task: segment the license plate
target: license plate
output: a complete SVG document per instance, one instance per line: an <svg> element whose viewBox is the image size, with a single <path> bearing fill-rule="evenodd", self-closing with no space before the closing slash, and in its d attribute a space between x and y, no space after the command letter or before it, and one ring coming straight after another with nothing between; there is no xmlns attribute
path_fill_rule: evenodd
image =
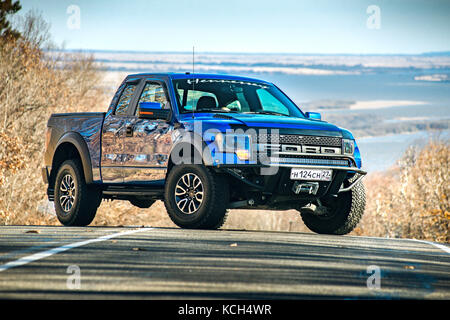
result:
<svg viewBox="0 0 450 320"><path fill-rule="evenodd" d="M290 178L291 180L295 180L322 181L331 181L332 179L332 170L312 169L293 168L291 169Z"/></svg>

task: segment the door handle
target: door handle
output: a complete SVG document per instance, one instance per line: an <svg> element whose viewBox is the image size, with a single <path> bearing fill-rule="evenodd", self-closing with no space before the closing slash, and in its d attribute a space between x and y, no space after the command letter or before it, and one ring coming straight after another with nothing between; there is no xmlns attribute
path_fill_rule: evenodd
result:
<svg viewBox="0 0 450 320"><path fill-rule="evenodd" d="M134 130L132 125L127 125L126 128L126 137L131 137L133 136L133 132Z"/></svg>

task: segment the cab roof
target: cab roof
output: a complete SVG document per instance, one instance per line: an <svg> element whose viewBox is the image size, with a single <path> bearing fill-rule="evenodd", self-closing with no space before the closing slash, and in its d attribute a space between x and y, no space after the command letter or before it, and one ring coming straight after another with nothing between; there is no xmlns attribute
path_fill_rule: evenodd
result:
<svg viewBox="0 0 450 320"><path fill-rule="evenodd" d="M188 72L186 73L147 73L131 74L127 76L127 78L136 77L147 77L168 78L173 80L178 79L190 79L194 78L203 79L220 79L227 80L242 81L255 82L267 84L271 84L271 83L263 80L247 77L237 76L233 75L219 74L212 74L198 73L192 74Z"/></svg>

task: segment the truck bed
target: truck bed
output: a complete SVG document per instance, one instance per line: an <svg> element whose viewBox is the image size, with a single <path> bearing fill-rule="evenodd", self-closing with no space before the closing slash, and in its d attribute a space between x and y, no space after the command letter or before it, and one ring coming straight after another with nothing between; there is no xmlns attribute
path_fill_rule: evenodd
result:
<svg viewBox="0 0 450 320"><path fill-rule="evenodd" d="M89 152L89 156L92 166L92 171L94 174L94 180L96 180L96 172L99 172L101 152L101 136L103 121L106 114L102 112L85 112L81 113L60 113L52 114L47 125L51 132L51 136L48 148L45 157L45 162L47 166L51 166L51 160L55 151L56 144L64 136L69 135L79 135L85 142Z"/></svg>

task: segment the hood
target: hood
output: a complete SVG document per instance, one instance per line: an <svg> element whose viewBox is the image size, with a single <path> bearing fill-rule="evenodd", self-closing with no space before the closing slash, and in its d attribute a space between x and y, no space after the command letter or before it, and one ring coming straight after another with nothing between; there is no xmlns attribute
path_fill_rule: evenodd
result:
<svg viewBox="0 0 450 320"><path fill-rule="evenodd" d="M202 121L205 130L213 127L220 130L225 130L231 128L242 127L260 129L278 129L283 134L306 134L324 136L337 136L342 137L342 133L339 127L332 124L322 121L273 115L257 114L217 113L196 113L194 120L190 114L189 117L185 118L188 122L195 121Z"/></svg>

